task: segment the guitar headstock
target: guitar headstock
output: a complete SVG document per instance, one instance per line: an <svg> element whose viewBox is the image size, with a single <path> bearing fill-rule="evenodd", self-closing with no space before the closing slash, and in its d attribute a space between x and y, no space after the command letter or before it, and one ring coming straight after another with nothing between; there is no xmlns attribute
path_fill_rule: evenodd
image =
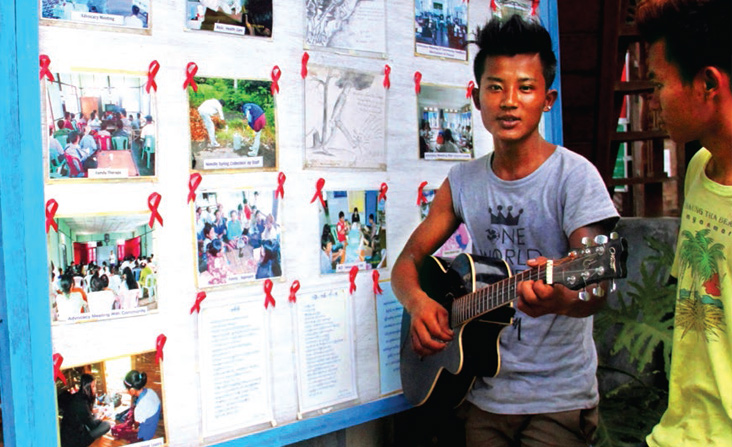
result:
<svg viewBox="0 0 732 447"><path fill-rule="evenodd" d="M627 241L616 234L611 232L610 237L603 235L598 236L593 240L583 239L584 247L574 250L567 257L553 261L552 284L561 284L573 290L583 289L589 285L603 281L623 278L627 276L626 262L627 258Z"/></svg>

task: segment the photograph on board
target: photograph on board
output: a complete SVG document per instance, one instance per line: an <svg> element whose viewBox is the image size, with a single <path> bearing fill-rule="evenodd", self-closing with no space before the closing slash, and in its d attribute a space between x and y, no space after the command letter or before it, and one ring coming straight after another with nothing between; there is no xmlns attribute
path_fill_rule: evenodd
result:
<svg viewBox="0 0 732 447"><path fill-rule="evenodd" d="M241 36L245 35L263 37L272 37L273 12L272 0L185 0L187 5L186 10L186 25L188 29L210 31Z"/></svg>
<svg viewBox="0 0 732 447"><path fill-rule="evenodd" d="M149 228L149 214L121 214L117 215L87 215L57 218L58 231L51 230L47 237L48 251L50 259L50 297L53 322L76 322L142 315L158 308L157 274L158 266L153 249L156 237L155 231Z"/></svg>
<svg viewBox="0 0 732 447"><path fill-rule="evenodd" d="M419 127L419 153L421 159L430 160L469 160L474 157L473 148L472 119L471 99L465 97L466 88L428 85L423 85L421 93L417 97L417 120Z"/></svg>
<svg viewBox="0 0 732 447"><path fill-rule="evenodd" d="M156 116L153 97L145 92L146 77L139 76L89 73L56 73L54 82L47 81L44 94L45 104L46 146L48 165L48 176L50 180L109 179L127 179L156 176Z"/></svg>
<svg viewBox="0 0 732 447"><path fill-rule="evenodd" d="M197 194L194 209L194 219L196 238L198 288L208 287L278 277L282 276L281 249L281 232L279 202L274 190L247 190L227 190L205 191Z"/></svg>
<svg viewBox="0 0 732 447"><path fill-rule="evenodd" d="M385 204L385 200L378 200L379 191L373 190L361 191L329 191L325 192L326 206L325 211L319 214L320 242L320 274L348 272L355 265L361 270L369 270L387 266Z"/></svg>
<svg viewBox="0 0 732 447"><path fill-rule="evenodd" d="M363 52L386 57L386 15L385 0L371 0L367 1L357 0L342 1L320 0L306 0L306 34L305 38L306 48L340 50L350 52Z"/></svg>
<svg viewBox="0 0 732 447"><path fill-rule="evenodd" d="M155 350L139 354L105 359L81 365L69 367L62 366L61 373L66 381L56 378L59 424L59 435L61 446L122 446L155 447L165 445L167 438L164 420L162 375Z"/></svg>
<svg viewBox="0 0 732 447"><path fill-rule="evenodd" d="M106 26L133 29L150 29L150 0L41 0L41 18L66 23L72 23L93 26Z"/></svg>
<svg viewBox="0 0 732 447"><path fill-rule="evenodd" d="M415 54L423 56L429 56L456 60L467 61L467 50L468 2L463 0L444 0L439 2L431 0L415 0Z"/></svg>
<svg viewBox="0 0 732 447"><path fill-rule="evenodd" d="M305 168L341 168L386 170L386 96L382 81L383 75L378 72L369 72L343 68L316 66L309 66L305 84Z"/></svg>
<svg viewBox="0 0 732 447"><path fill-rule="evenodd" d="M446 258L453 258L462 253L470 253L472 249L472 240L465 224L461 223L456 230L442 246L438 250L433 253L434 256ZM427 217L430 207L435 195L436 190L432 189L424 189L423 193L428 202L420 204L420 217L422 221Z"/></svg>
<svg viewBox="0 0 732 447"><path fill-rule="evenodd" d="M271 92L271 81L194 77L198 87L198 91L188 88L192 168L199 171L219 170L277 169L277 139L274 97Z"/></svg>

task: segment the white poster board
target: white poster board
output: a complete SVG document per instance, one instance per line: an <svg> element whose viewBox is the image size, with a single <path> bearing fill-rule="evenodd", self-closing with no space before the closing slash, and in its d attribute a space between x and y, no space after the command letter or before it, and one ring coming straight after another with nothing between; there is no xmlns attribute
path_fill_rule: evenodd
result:
<svg viewBox="0 0 732 447"><path fill-rule="evenodd" d="M201 392L204 436L216 435L237 428L248 427L273 421L271 398L269 340L269 320L260 301L248 302L238 300L222 305L202 308L199 318L199 329L201 376Z"/></svg>
<svg viewBox="0 0 732 447"><path fill-rule="evenodd" d="M315 292L303 293L298 299L296 310L296 324L299 410L300 414L322 409L357 398L355 354L353 344L353 328L351 300L346 288Z"/></svg>

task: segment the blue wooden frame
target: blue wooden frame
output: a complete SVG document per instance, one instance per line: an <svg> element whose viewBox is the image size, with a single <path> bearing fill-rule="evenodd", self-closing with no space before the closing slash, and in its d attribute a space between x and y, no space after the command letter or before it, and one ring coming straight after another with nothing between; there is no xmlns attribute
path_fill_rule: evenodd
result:
<svg viewBox="0 0 732 447"><path fill-rule="evenodd" d="M3 139L3 154L0 166L0 394L5 447L47 447L57 445L56 396L53 375L48 292L49 283L44 225L44 191L40 126L40 105L37 2L2 0L0 6L0 47L5 52L0 60L0 134ZM286 445L403 411L409 407L402 396L398 395L221 443L219 447L242 447L264 445ZM540 8L541 21L549 30L559 58L559 38L556 0L543 1ZM561 90L556 105L545 117L546 139L556 144L562 144ZM558 69L554 87L560 91L560 78Z"/></svg>
<svg viewBox="0 0 732 447"><path fill-rule="evenodd" d="M560 67L559 28L557 6L556 0L545 1L540 3L539 14L542 24L548 30L551 37L555 54L557 58L557 65L556 76L552 87L560 93L551 111L544 114L545 126L545 137L549 142L559 145L563 145L563 131L562 108L561 85Z"/></svg>
<svg viewBox="0 0 732 447"><path fill-rule="evenodd" d="M41 119L40 106L38 38L38 2L5 0L0 3L0 46L4 54L0 61L0 131L4 147L0 169L0 395L2 402L4 440L5 446L46 447L57 445L56 402L53 376L48 291L49 284L44 227L44 196L40 126Z"/></svg>

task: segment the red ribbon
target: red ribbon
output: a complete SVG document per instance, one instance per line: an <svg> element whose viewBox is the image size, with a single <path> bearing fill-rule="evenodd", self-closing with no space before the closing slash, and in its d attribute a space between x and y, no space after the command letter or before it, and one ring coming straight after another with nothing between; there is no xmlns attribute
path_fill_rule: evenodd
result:
<svg viewBox="0 0 732 447"><path fill-rule="evenodd" d="M289 302L294 303L296 303L296 293L300 288L300 282L296 279L292 284L290 289Z"/></svg>
<svg viewBox="0 0 732 447"><path fill-rule="evenodd" d="M67 385L67 381L66 378L61 371L61 366L63 362L63 358L60 354L56 353L52 356L53 361L54 375L54 381L61 380L64 385Z"/></svg>
<svg viewBox="0 0 732 447"><path fill-rule="evenodd" d="M471 98L475 85L474 81L470 80L467 86L466 93L466 98Z"/></svg>
<svg viewBox="0 0 732 447"><path fill-rule="evenodd" d="M390 87L390 79L391 67L387 64L386 63L384 70L384 77L383 84L384 88L389 89Z"/></svg>
<svg viewBox="0 0 732 447"><path fill-rule="evenodd" d="M270 304L274 308L276 304L274 299L271 293L273 287L273 283L270 279L266 279L264 283L264 289L266 296L264 305L266 310Z"/></svg>
<svg viewBox="0 0 732 447"><path fill-rule="evenodd" d="M57 233L58 231L58 225L55 219L55 214L57 211L59 205L55 199L49 199L46 203L45 215L46 217L46 232L47 234L52 226Z"/></svg>
<svg viewBox="0 0 732 447"><path fill-rule="evenodd" d="M538 8L540 1L541 0L533 0L532 5L531 12L531 16L537 15L536 14L536 12Z"/></svg>
<svg viewBox="0 0 732 447"><path fill-rule="evenodd" d="M157 91L157 85L155 81L155 77L160 69L160 65L157 60L153 60L149 65L148 78L145 89L149 95L151 87L155 91Z"/></svg>
<svg viewBox="0 0 732 447"><path fill-rule="evenodd" d="M306 52L304 52L301 61L301 76L303 80L307 77L308 71L307 64L309 60L309 54Z"/></svg>
<svg viewBox="0 0 732 447"><path fill-rule="evenodd" d="M383 290L381 288L379 284L379 279L380 275L378 270L374 270L372 274L373 284L373 288L375 295L378 295L383 294Z"/></svg>
<svg viewBox="0 0 732 447"><path fill-rule="evenodd" d="M49 68L51 60L46 54L42 54L39 56L40 66L40 71L39 80L46 76L47 80L53 82L54 78Z"/></svg>
<svg viewBox="0 0 732 447"><path fill-rule="evenodd" d="M350 293L352 294L356 291L356 287L355 280L357 276L358 272L358 266L354 265L355 266L352 266L349 272L350 286Z"/></svg>
<svg viewBox="0 0 732 447"><path fill-rule="evenodd" d="M202 176L198 173L191 173L189 180L189 191L187 203L195 200L196 196L196 191L202 180Z"/></svg>
<svg viewBox="0 0 732 447"><path fill-rule="evenodd" d="M244 211L246 219L249 220L251 217L251 208L247 205L245 203L244 207Z"/></svg>
<svg viewBox="0 0 732 447"><path fill-rule="evenodd" d="M152 214L149 221L149 225L152 230L156 218L162 227L163 221L162 217L158 211L158 208L161 200L161 196L158 192L154 192L149 196L148 201L148 206Z"/></svg>
<svg viewBox="0 0 732 447"><path fill-rule="evenodd" d="M322 191L325 183L325 179L321 178L319 178L316 183L316 192L312 199L311 199L310 203L313 203L318 197L320 200L321 204L325 210L326 206L323 196Z"/></svg>
<svg viewBox="0 0 732 447"><path fill-rule="evenodd" d="M497 6L495 2L495 0L491 0L491 4L490 5L491 11L495 12L497 10Z"/></svg>
<svg viewBox="0 0 732 447"><path fill-rule="evenodd" d="M156 343L156 355L155 357L158 364L163 360L163 350L167 340L167 338L164 334L160 334L157 338Z"/></svg>
<svg viewBox="0 0 732 447"><path fill-rule="evenodd" d="M271 88L271 93L274 97L275 94L279 92L279 87L278 82L280 78L282 73L280 69L276 64L272 69L271 74L272 83Z"/></svg>
<svg viewBox="0 0 732 447"><path fill-rule="evenodd" d="M383 199L385 202L387 198L386 195L386 194L388 190L388 186L386 183L382 183L380 187L380 194L379 194L377 202L379 202Z"/></svg>
<svg viewBox="0 0 732 447"><path fill-rule="evenodd" d="M421 92L421 84L422 74L418 71L417 70L414 74L415 92L418 96Z"/></svg>
<svg viewBox="0 0 732 447"><path fill-rule="evenodd" d="M196 300L190 311L190 314L193 314L194 311L200 313L200 306L202 302L206 297L206 293L204 291L200 291L197 295Z"/></svg>
<svg viewBox="0 0 732 447"><path fill-rule="evenodd" d="M427 204L428 202L426 195L424 193L424 188L428 183L426 180L419 184L418 191L417 205Z"/></svg>
<svg viewBox="0 0 732 447"><path fill-rule="evenodd" d="M197 84L194 79L194 77L198 70L197 64L193 62L188 62L186 69L186 79L183 85L183 89L185 89L189 86L193 87L194 92L197 92L198 88Z"/></svg>
<svg viewBox="0 0 732 447"><path fill-rule="evenodd" d="M286 180L286 176L284 172L280 172L278 176L278 186L275 195L275 197L280 196L283 200L284 198L284 184Z"/></svg>

